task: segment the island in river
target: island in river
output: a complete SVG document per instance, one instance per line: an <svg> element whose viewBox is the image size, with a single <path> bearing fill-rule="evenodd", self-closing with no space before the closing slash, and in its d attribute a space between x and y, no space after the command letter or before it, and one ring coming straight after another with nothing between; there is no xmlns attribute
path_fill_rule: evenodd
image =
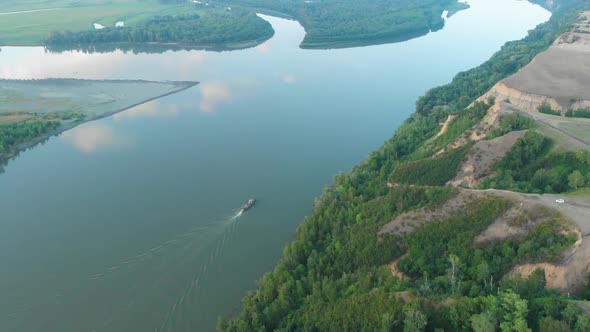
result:
<svg viewBox="0 0 590 332"><path fill-rule="evenodd" d="M335 0L319 1L309 0L305 1L295 0L227 0L234 5L240 5L273 15L280 15L295 19L301 23L306 31L306 35L299 47L310 49L325 49L355 47L399 42L408 40L425 35L432 31L438 31L444 27L446 18L443 14L451 15L461 10L469 8L468 4L454 0L417 0L413 1L365 0Z"/></svg>
<svg viewBox="0 0 590 332"><path fill-rule="evenodd" d="M91 80L69 79L43 79L41 80L0 80L0 160L6 161L19 152L40 142L51 136L72 128L82 123L106 117L153 100L185 90L194 86L199 83L188 81L162 82L139 80Z"/></svg>

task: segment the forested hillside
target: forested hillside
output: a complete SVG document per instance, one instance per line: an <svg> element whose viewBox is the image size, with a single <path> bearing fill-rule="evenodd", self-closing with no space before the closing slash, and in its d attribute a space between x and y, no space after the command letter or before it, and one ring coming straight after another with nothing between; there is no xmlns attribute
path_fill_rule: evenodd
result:
<svg viewBox="0 0 590 332"><path fill-rule="evenodd" d="M576 20L577 11L590 5L587 1L560 0L549 22L539 26L523 40L509 43L483 65L458 75L450 84L431 90L417 102L417 111L396 132L391 139L348 174L338 175L317 201L313 213L303 221L293 242L285 247L282 258L274 270L263 277L257 290L244 297L241 313L229 320L219 320L219 331L485 331L590 331L590 319L568 297L546 288L546 273L539 269L525 278L506 275L514 266L525 263L554 262L577 240L572 228L559 213L533 208L513 214L523 203L503 194L475 195L460 206L441 215L436 212L474 191L449 187L444 185L454 174L471 142L454 148L463 131L486 118L490 105L479 103L466 107L500 80L515 72L548 46ZM515 176L507 188L535 192L552 191L570 191L589 185L589 181L579 181L576 186L561 186L563 177L575 170L590 177L590 165L583 154L550 154L551 141L534 131L534 123L514 113L500 119L496 128L487 132L488 138L498 137L514 130L530 130L496 166L497 176L484 184L492 187L510 173ZM527 230L518 236L477 240L478 235L502 218L511 225ZM425 218L416 213L391 230L383 231L385 226L409 211L424 211ZM440 133L441 123L451 115L457 116L446 133ZM586 298L590 292L582 288L576 296Z"/></svg>
<svg viewBox="0 0 590 332"><path fill-rule="evenodd" d="M358 1L348 0L305 1L291 0L233 0L225 2L241 5L259 10L283 14L292 17L300 22L306 30L306 35L301 45L302 48L333 48L384 43L407 40L440 29L444 26L444 20L440 17L444 10L452 12L466 8L468 6L453 0L419 0L415 1L399 0L390 1L386 0L362 0Z"/></svg>

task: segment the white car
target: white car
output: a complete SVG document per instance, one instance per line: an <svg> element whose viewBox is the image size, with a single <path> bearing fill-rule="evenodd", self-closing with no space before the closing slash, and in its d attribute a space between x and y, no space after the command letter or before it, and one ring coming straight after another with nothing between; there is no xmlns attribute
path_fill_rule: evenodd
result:
<svg viewBox="0 0 590 332"><path fill-rule="evenodd" d="M556 199L556 203L561 204L565 203L565 200L563 199Z"/></svg>

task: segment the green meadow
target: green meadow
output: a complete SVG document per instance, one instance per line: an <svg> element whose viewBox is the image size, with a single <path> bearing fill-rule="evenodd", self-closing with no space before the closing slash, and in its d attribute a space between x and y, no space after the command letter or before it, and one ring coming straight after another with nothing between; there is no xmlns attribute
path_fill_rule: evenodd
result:
<svg viewBox="0 0 590 332"><path fill-rule="evenodd" d="M0 45L25 46L42 45L44 39L50 32L63 31L80 31L94 29L93 23L99 23L105 26L114 26L117 21L124 21L126 26L132 26L150 17L157 15L171 15L198 11L201 16L206 10L190 3L174 4L168 4L155 0L119 0L115 1L97 0L80 1L66 0L49 0L43 1L23 0L1 1L2 5L0 12ZM17 13L21 11L31 11L29 12Z"/></svg>

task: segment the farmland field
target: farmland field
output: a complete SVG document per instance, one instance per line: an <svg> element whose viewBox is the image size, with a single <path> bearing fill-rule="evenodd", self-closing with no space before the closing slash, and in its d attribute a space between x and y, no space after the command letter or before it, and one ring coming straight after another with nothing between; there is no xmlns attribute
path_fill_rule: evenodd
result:
<svg viewBox="0 0 590 332"><path fill-rule="evenodd" d="M185 3L179 4L165 4L155 0L120 0L116 1L94 0L85 1L59 0L35 1L30 0L20 1L8 0L10 1L0 1L2 8L0 12L0 45L29 46L42 44L44 39L50 32L61 31L80 31L93 29L93 23L98 23L104 26L114 26L117 21L124 21L126 26L132 26L150 17L157 15L171 15L192 12L197 12L201 15L206 15L209 10L205 10L202 6Z"/></svg>

